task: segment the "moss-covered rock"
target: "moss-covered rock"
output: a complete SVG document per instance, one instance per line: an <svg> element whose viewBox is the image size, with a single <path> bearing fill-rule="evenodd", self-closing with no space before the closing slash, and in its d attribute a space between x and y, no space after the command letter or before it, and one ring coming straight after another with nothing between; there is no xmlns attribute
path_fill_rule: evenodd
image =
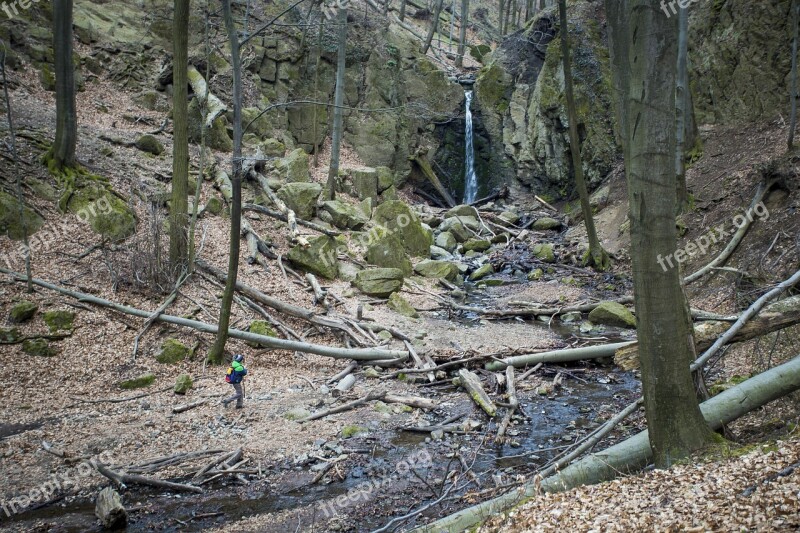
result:
<svg viewBox="0 0 800 533"><path fill-rule="evenodd" d="M366 428L361 426L355 425L347 425L341 430L340 434L342 438L346 439L360 435L368 433L370 431Z"/></svg>
<svg viewBox="0 0 800 533"><path fill-rule="evenodd" d="M550 230L559 229L561 226L561 222L556 219L549 217L544 217L536 220L532 226L532 229L540 231L546 230Z"/></svg>
<svg viewBox="0 0 800 533"><path fill-rule="evenodd" d="M378 172L375 168L367 167L355 168L349 170L349 174L352 182L353 191L359 200L364 200L368 198L372 199L374 204L378 204L379 186L379 179Z"/></svg>
<svg viewBox="0 0 800 533"><path fill-rule="evenodd" d="M156 360L160 363L165 364L175 364L188 358L192 353L191 349L178 340L169 338L164 341L160 353L156 356Z"/></svg>
<svg viewBox="0 0 800 533"><path fill-rule="evenodd" d="M28 321L35 315L38 310L38 305L29 301L21 301L12 306L9 315L9 321L13 323L22 323Z"/></svg>
<svg viewBox="0 0 800 533"><path fill-rule="evenodd" d="M55 76L49 64L43 63L40 68L39 78L43 89L50 92L54 92L56 88L56 83Z"/></svg>
<svg viewBox="0 0 800 533"><path fill-rule="evenodd" d="M457 241L451 232L447 231L443 231L436 236L435 241L435 245L449 252L453 252L458 245Z"/></svg>
<svg viewBox="0 0 800 533"><path fill-rule="evenodd" d="M296 407L291 409L283 414L284 418L291 421L297 421L302 420L310 416L311 412L304 408L300 407Z"/></svg>
<svg viewBox="0 0 800 533"><path fill-rule="evenodd" d="M338 263L337 243L335 239L331 237L323 235L309 239L309 247L304 247L299 245L290 249L286 256L289 261L307 271L323 277L327 279L335 279L338 273Z"/></svg>
<svg viewBox="0 0 800 533"><path fill-rule="evenodd" d="M270 337L277 338L278 334L272 325L264 320L254 320L249 324L248 331L251 333ZM252 341L245 341L250 346L256 348L264 348L267 347L260 343Z"/></svg>
<svg viewBox="0 0 800 533"><path fill-rule="evenodd" d="M206 144L210 149L228 152L233 151L233 141L228 133L227 120L224 115L220 115L212 123L210 127L206 128ZM188 132L190 142L197 144L201 143L202 121L201 111L197 99L192 99L189 104L188 109Z"/></svg>
<svg viewBox="0 0 800 533"><path fill-rule="evenodd" d="M33 339L27 339L23 341L22 346L23 352L29 355L44 357L50 357L55 356L58 352L58 350L50 346L50 343L45 338L37 338Z"/></svg>
<svg viewBox="0 0 800 533"><path fill-rule="evenodd" d="M605 301L601 303L593 310L589 313L588 317L591 322L597 324L620 327L627 327L636 328L636 320L632 313L623 305L616 302Z"/></svg>
<svg viewBox="0 0 800 533"><path fill-rule="evenodd" d="M122 389L126 389L126 390L143 388L147 387L153 384L155 380L155 375L149 372L131 379L121 381L119 385Z"/></svg>
<svg viewBox="0 0 800 533"><path fill-rule="evenodd" d="M444 220L438 229L442 232L446 232L453 236L457 242L464 242L471 238L473 235L459 218L452 217Z"/></svg>
<svg viewBox="0 0 800 533"><path fill-rule="evenodd" d="M554 246L550 243L542 243L534 245L531 251L535 257L543 262L548 263L554 263L556 260L554 252Z"/></svg>
<svg viewBox="0 0 800 533"><path fill-rule="evenodd" d="M442 218L446 219L456 217L471 217L477 220L479 214L476 208L472 206L462 204L450 209L446 211Z"/></svg>
<svg viewBox="0 0 800 533"><path fill-rule="evenodd" d="M483 252L488 250L491 246L490 241L482 239L472 238L463 243L463 250L468 251Z"/></svg>
<svg viewBox="0 0 800 533"><path fill-rule="evenodd" d="M399 314L412 318L418 318L420 313L404 298L398 292L394 292L389 297L387 304L388 307Z"/></svg>
<svg viewBox="0 0 800 533"><path fill-rule="evenodd" d="M316 208L317 200L322 192L322 187L319 183L290 182L281 187L278 192L278 196L299 218L307 220L312 218Z"/></svg>
<svg viewBox="0 0 800 533"><path fill-rule="evenodd" d="M223 212L224 205L221 199L217 196L213 196L208 199L205 205L204 211L213 215L219 215Z"/></svg>
<svg viewBox="0 0 800 533"><path fill-rule="evenodd" d="M23 336L21 332L18 328L0 328L0 344L9 344L14 343L19 341Z"/></svg>
<svg viewBox="0 0 800 533"><path fill-rule="evenodd" d="M401 270L405 276L410 276L412 272L412 267L411 262L400 240L393 233L385 233L377 237L368 247L365 257L368 263L379 267L392 268L397 268Z"/></svg>
<svg viewBox="0 0 800 533"><path fill-rule="evenodd" d="M262 141L260 145L264 153L268 157L283 157L286 151L286 147L284 143L277 139L272 138L268 138Z"/></svg>
<svg viewBox="0 0 800 533"><path fill-rule="evenodd" d="M321 208L330 214L333 225L342 229L350 229L357 230L364 226L369 221L360 208L337 200L323 202Z"/></svg>
<svg viewBox="0 0 800 533"><path fill-rule="evenodd" d="M373 219L376 224L395 234L411 256L428 256L433 239L430 231L425 229L412 209L402 201L387 201L376 208Z"/></svg>
<svg viewBox="0 0 800 533"><path fill-rule="evenodd" d="M107 180L99 176L88 174L84 172L67 170L67 174L62 174L59 179L62 183L64 190L59 200L59 209L63 212L73 212L81 222L88 223L93 231L114 242L122 240L132 235L136 228L136 219L133 210L113 192Z"/></svg>
<svg viewBox="0 0 800 533"><path fill-rule="evenodd" d="M177 377L174 388L174 394L185 395L193 386L193 382L191 378L188 374L182 374Z"/></svg>
<svg viewBox="0 0 800 533"><path fill-rule="evenodd" d="M135 146L140 150L157 156L162 154L164 151L164 146L154 135L146 134L139 137L135 142Z"/></svg>
<svg viewBox="0 0 800 533"><path fill-rule="evenodd" d="M73 328L73 324L75 316L74 312L63 310L51 310L43 313L43 319L52 334L61 331L71 331Z"/></svg>
<svg viewBox="0 0 800 533"><path fill-rule="evenodd" d="M308 155L303 149L299 148L292 151L284 157L275 162L275 166L276 170L285 181L289 183L310 182L309 163Z"/></svg>
<svg viewBox="0 0 800 533"><path fill-rule="evenodd" d="M3 191L0 191L0 234L5 235L14 240L23 240L26 227L29 236L39 230L44 223L44 219L33 210L23 204L22 211L16 197Z"/></svg>
<svg viewBox="0 0 800 533"><path fill-rule="evenodd" d="M402 270L395 268L376 268L372 269L366 269L358 272L353 283L357 288L367 295L379 297L388 297L392 293L398 290L403 286L404 278Z"/></svg>
<svg viewBox="0 0 800 533"><path fill-rule="evenodd" d="M445 261L425 259L416 265L415 264L414 271L422 276L430 278L443 278L450 281L454 280L459 273L460 272L456 264Z"/></svg>
<svg viewBox="0 0 800 533"><path fill-rule="evenodd" d="M476 281L494 273L494 268L490 263L486 263L474 271L469 277L469 281Z"/></svg>

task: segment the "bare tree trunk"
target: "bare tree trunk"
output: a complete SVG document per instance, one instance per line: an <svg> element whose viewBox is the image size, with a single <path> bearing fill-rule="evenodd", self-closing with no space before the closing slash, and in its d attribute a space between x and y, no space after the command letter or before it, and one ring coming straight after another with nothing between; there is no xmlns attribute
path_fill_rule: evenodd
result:
<svg viewBox="0 0 800 533"><path fill-rule="evenodd" d="M322 39L324 31L324 24L325 18L323 15L320 20L316 50L316 58L314 78L314 88L313 99L318 101L319 69L320 71L322 52ZM319 109L317 104L313 104L313 130L312 134L313 144L313 164L315 168L318 167L318 154L319 146L317 141L319 124L318 113Z"/></svg>
<svg viewBox="0 0 800 533"><path fill-rule="evenodd" d="M575 177L576 187L578 191L589 243L589 250L584 259L584 263L591 265L598 271L606 270L610 265L609 257L599 242L595 228L590 200L583 172L580 143L577 124L578 120L573 85L569 41L569 30L566 12L566 0L559 0L561 46L565 85L566 104L568 113L570 145Z"/></svg>
<svg viewBox="0 0 800 533"><path fill-rule="evenodd" d="M336 189L336 181L339 171L341 139L343 131L343 109L346 60L347 26L347 9L341 6L338 11L337 21L339 34L338 35L337 68L334 102L334 114L330 165L325 192L326 197L330 200L335 199Z"/></svg>
<svg viewBox="0 0 800 533"><path fill-rule="evenodd" d="M219 327L216 339L208 357L210 362L217 364L222 363L224 350L227 341L231 308L238 273L241 221L241 186L242 176L241 170L242 124L241 120L242 94L241 64L238 37L231 10L231 0L221 0L224 19L230 42L233 72L233 100L234 112L233 127L234 135L233 142L232 175L231 180L232 186L231 224L228 274L220 310Z"/></svg>
<svg viewBox="0 0 800 533"><path fill-rule="evenodd" d="M663 269L658 266L658 258L673 255L678 244L674 219L676 202L674 160L676 143L675 120L675 98L678 26L677 18L667 18L645 0L614 0L619 2L623 17L608 17L613 41L622 35L629 54L639 60L628 63L625 57L615 57L616 46L612 46L612 64L614 69L629 69L628 73L618 77L625 81L620 95L629 125L623 126L631 226L631 254L643 390L651 445L657 466L664 467L711 442L712 434L700 411L689 366L695 357L691 320L682 287L679 268ZM616 25L627 20L628 29Z"/></svg>
<svg viewBox="0 0 800 533"><path fill-rule="evenodd" d="M73 55L73 33L72 29L73 7L73 0L53 0L53 32L54 72L56 80L56 129L55 140L51 151L48 155L50 171L58 172L66 168L74 168L76 164L75 156L77 137L77 116L76 112Z"/></svg>
<svg viewBox="0 0 800 533"><path fill-rule="evenodd" d="M790 128L788 140L788 149L791 150L794 144L794 139L797 120L797 111L798 83L797 79L798 43L799 38L798 33L800 25L800 0L794 0L792 5L794 36L792 50L792 63L791 86L791 105Z"/></svg>
<svg viewBox="0 0 800 533"><path fill-rule="evenodd" d="M187 253L187 237L186 233L188 206L188 182L189 164L188 139L188 47L189 0L174 0L173 30L173 169L169 227L170 231L170 265L175 279L179 279L186 269ZM202 176L198 176L198 182L202 182Z"/></svg>
<svg viewBox="0 0 800 533"><path fill-rule="evenodd" d="M7 119L9 127L11 149L16 180L15 179L17 200L19 204L19 215L22 228L22 234L23 242L26 251L25 256L25 263L27 282L27 292L32 293L33 289L31 269L31 255L32 251L29 245L28 233L29 229L24 214L24 198L22 192L22 174L19 164L19 159L16 142L16 134L13 119L12 106L8 89L8 84L6 68L6 59L7 53L6 44L0 41L2 48L2 59L0 63L0 69L2 69L2 77L5 101L6 101Z"/></svg>
<svg viewBox="0 0 800 533"><path fill-rule="evenodd" d="M503 22L506 4L506 0L500 0L499 5L499 15L498 28L499 34L502 38L503 32Z"/></svg>
<svg viewBox="0 0 800 533"><path fill-rule="evenodd" d="M455 66L459 68L463 68L463 61L466 49L466 35L469 18L469 0L462 0L461 11L461 22L458 48L457 55L455 62ZM437 23L438 21L438 12L437 14ZM511 0L508 0L510 4Z"/></svg>
<svg viewBox="0 0 800 533"><path fill-rule="evenodd" d="M688 93L689 89L688 84L688 9L680 8L678 12L678 52L676 84L676 141L675 164L677 200L677 214L686 212L689 207L689 197L686 183L685 164L687 129L689 122L688 115L691 111L688 107L689 102Z"/></svg>
<svg viewBox="0 0 800 533"><path fill-rule="evenodd" d="M439 21L439 16L441 12L444 0L437 0L436 6L435 10L428 33L426 37L422 52L422 53L426 55L431 45L432 39L436 31Z"/></svg>
<svg viewBox="0 0 800 533"><path fill-rule="evenodd" d="M402 22L404 20L406 9L407 0L401 0L401 4L399 14L399 18Z"/></svg>

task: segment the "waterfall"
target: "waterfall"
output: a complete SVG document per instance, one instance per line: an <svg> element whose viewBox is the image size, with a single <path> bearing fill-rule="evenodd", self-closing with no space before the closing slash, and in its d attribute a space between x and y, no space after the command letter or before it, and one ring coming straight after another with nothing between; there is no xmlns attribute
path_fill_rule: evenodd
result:
<svg viewBox="0 0 800 533"><path fill-rule="evenodd" d="M473 95L473 91L465 91L466 104L465 113L465 135L466 139L465 148L465 185L464 204L475 202L478 190L478 186L477 177L475 173L474 164L473 133L473 129L471 107L471 103Z"/></svg>

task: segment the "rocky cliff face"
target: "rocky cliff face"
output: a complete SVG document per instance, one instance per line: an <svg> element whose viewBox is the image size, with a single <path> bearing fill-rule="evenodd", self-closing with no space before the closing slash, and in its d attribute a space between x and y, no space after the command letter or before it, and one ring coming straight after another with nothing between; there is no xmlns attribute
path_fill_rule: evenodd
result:
<svg viewBox="0 0 800 533"><path fill-rule="evenodd" d="M792 36L791 0L762 0L755 2L744 0L707 0L693 4L690 8L690 76L698 122L703 123L724 123L751 121L788 114Z"/></svg>
<svg viewBox="0 0 800 533"><path fill-rule="evenodd" d="M495 176L501 176L507 180L512 177L535 193L552 198L562 198L572 195L573 174L569 152L567 115L565 106L563 69L561 61L560 38L556 8L550 8L542 12L524 29L508 37L494 53L490 62L480 71L476 84L477 107L490 139L489 162ZM571 38L573 69L585 176L592 186L597 185L609 172L618 155L614 133L608 53L604 35L598 21L602 19L602 7L599 3L580 1L571 5Z"/></svg>

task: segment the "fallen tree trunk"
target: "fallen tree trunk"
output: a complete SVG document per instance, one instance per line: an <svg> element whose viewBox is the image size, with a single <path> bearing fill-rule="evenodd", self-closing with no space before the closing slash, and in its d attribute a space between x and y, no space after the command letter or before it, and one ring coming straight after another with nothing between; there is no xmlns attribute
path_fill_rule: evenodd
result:
<svg viewBox="0 0 800 533"><path fill-rule="evenodd" d="M515 356L489 362L485 366L486 370L495 371L502 370L508 366L521 367L543 363L558 363L600 358L605 357L613 357L617 350L632 345L635 341L625 342L550 351L533 354Z"/></svg>
<svg viewBox="0 0 800 533"><path fill-rule="evenodd" d="M267 215L274 219L289 223L291 224L288 215L270 209L265 207L254 204L243 204L243 211L251 211ZM341 235L341 231L332 230L319 225L315 223L295 218L296 224L303 226L323 234L333 237Z"/></svg>
<svg viewBox="0 0 800 533"><path fill-rule="evenodd" d="M463 367L458 373L459 385L467 391L474 402L485 411L489 417L494 417L497 410L495 403L491 400L485 391L478 376Z"/></svg>
<svg viewBox="0 0 800 533"><path fill-rule="evenodd" d="M513 415L518 408L519 404L516 392L515 383L515 373L513 365L506 368L506 373L505 378L509 401L510 406L507 411L498 429L495 439L495 443L498 444L505 441L505 434Z"/></svg>
<svg viewBox="0 0 800 533"><path fill-rule="evenodd" d="M186 404L179 406L173 407L172 412L174 414L178 414L195 408L204 405L209 400L204 399L192 403Z"/></svg>
<svg viewBox="0 0 800 533"><path fill-rule="evenodd" d="M111 470L103 464L96 462L92 462L93 466L103 475L122 488L129 484L136 484L155 487L175 491L199 493L204 492L201 488L193 485L183 484L170 482L138 475L132 475L116 472Z"/></svg>
<svg viewBox="0 0 800 533"><path fill-rule="evenodd" d="M427 398L416 396L407 396L391 394L387 393L383 399L386 403L398 403L417 408L429 410L435 409L437 406L436 402Z"/></svg>
<svg viewBox="0 0 800 533"><path fill-rule="evenodd" d="M368 360L376 360L408 358L407 352L367 348L353 349L347 349L287 340L252 333L234 329L228 329L230 337L258 343L269 348L309 353L341 359ZM141 310L119 304L87 294L66 289L39 279L34 279L33 283L71 297L100 306L109 308L125 314L146 318L152 316L151 312ZM157 317L157 321L191 328L205 333L216 334L218 330L218 326L180 317L162 314ZM26 281L26 276L0 267L0 272L11 275L17 281Z"/></svg>
<svg viewBox="0 0 800 533"><path fill-rule="evenodd" d="M316 420L331 415L347 411L361 406L372 400L380 400L384 398L386 393L383 391L378 391L376 392L372 392L358 399L343 405L314 413L305 418L299 420L300 423Z"/></svg>
<svg viewBox="0 0 800 533"><path fill-rule="evenodd" d="M795 296L774 303L764 308L762 312L733 333L723 344L742 342L793 326L800 323L800 296ZM694 326L694 335L696 348L698 353L706 351L732 327L728 322L718 321L706 321ZM639 368L638 351L638 342L617 350L614 356L614 360L617 365L626 370L631 370Z"/></svg>
<svg viewBox="0 0 800 533"><path fill-rule="evenodd" d="M197 69L192 65L188 65L188 80L193 92L197 97L199 102L206 105L207 114L205 120L205 126L210 129L215 119L227 109L225 104L217 97L209 91L207 82Z"/></svg>
<svg viewBox="0 0 800 533"><path fill-rule="evenodd" d="M581 485L598 483L612 479L621 474L638 472L650 462L652 455L647 430L636 435L614 446L590 455L540 482L535 481L499 497L468 508L424 526L414 529L411 533L438 532L461 532L534 496L539 492L561 492ZM749 412L777 399L800 389L800 355L790 361L756 376L732 388L725 391L701 404L701 410L710 427L716 430Z"/></svg>
<svg viewBox="0 0 800 533"><path fill-rule="evenodd" d="M456 202L442 184L438 177L433 170L428 159L426 154L420 153L413 157L413 161L417 164L423 173L428 179L437 191L451 208L455 206Z"/></svg>

